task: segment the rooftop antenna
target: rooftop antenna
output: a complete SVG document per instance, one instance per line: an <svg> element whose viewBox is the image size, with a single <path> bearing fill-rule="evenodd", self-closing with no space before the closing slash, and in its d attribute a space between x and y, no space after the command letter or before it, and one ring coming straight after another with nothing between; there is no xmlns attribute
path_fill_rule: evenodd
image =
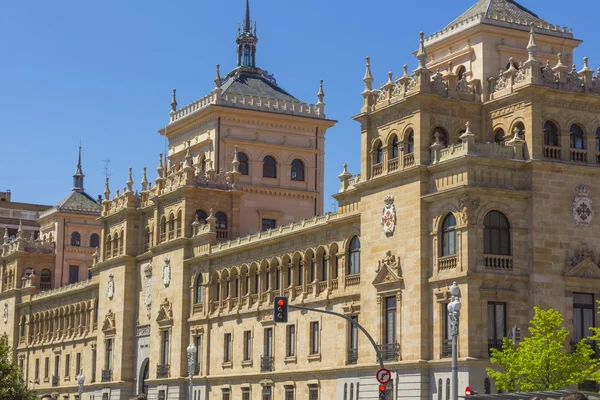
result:
<svg viewBox="0 0 600 400"><path fill-rule="evenodd" d="M108 178L113 175L111 174L109 174L108 171L108 166L111 160L110 159L106 159L101 161L105 163L105 167L103 169L103 173L105 176L105 178Z"/></svg>

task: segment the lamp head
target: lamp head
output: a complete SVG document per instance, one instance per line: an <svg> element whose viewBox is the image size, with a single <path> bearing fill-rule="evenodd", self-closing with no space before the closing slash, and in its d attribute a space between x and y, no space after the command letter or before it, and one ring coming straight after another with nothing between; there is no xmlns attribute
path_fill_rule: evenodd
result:
<svg viewBox="0 0 600 400"><path fill-rule="evenodd" d="M190 343L188 347L187 348L187 354L191 356L195 355L197 349L194 343Z"/></svg>
<svg viewBox="0 0 600 400"><path fill-rule="evenodd" d="M456 297L458 297L460 293L460 290L456 282L453 282L452 286L450 288L450 292L451 296Z"/></svg>
<svg viewBox="0 0 600 400"><path fill-rule="evenodd" d="M454 305L453 307L455 312L459 312L461 308L461 303L459 298L457 296L454 301Z"/></svg>
<svg viewBox="0 0 600 400"><path fill-rule="evenodd" d="M454 310L454 299L452 299L447 305L447 309L449 313L449 314L453 314Z"/></svg>

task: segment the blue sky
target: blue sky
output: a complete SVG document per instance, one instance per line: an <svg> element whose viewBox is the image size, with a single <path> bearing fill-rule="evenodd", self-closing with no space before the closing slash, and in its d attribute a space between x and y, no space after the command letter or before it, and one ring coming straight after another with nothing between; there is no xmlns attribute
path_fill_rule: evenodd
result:
<svg viewBox="0 0 600 400"><path fill-rule="evenodd" d="M113 193L126 184L128 167L134 168L134 180L139 187L142 168L147 166L153 180L158 157L164 142L156 131L167 122L172 88L178 88L178 104L182 106L202 97L212 89L215 64L220 63L223 74L236 66L235 41L238 21L243 20L244 0L181 0L173 2L153 0L47 1L0 0L0 83L1 157L5 172L0 180L0 191L11 188L14 201L54 205L70 191L76 163L78 142L82 142L86 192L95 197L104 191L104 160L111 159L108 165ZM331 0L325 1L251 0L252 19L258 22L258 66L274 74L281 86L303 101L315 103L319 80L324 79L328 117L340 122L326 134L325 209L332 209L331 194L337 192L342 163L347 162L351 173L360 173L360 133L358 124L350 119L361 109L365 55L371 55L376 86L387 81L387 70L399 74L404 63L414 70L417 61L410 53L417 48L419 30L428 34L439 30L473 4L475 0L430 0L426 3L391 0ZM548 1L522 0L521 4L552 23L572 27L576 37L585 41L574 55L580 68L582 56L590 56L590 67L596 69L599 65L596 19L597 0Z"/></svg>

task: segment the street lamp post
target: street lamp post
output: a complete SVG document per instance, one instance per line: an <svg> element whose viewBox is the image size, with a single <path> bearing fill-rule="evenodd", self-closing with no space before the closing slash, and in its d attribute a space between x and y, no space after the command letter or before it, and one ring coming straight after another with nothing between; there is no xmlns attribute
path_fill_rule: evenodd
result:
<svg viewBox="0 0 600 400"><path fill-rule="evenodd" d="M78 385L78 390L79 400L82 400L83 388L85 380L85 376L83 372L83 369L80 369L80 372L78 376L76 377Z"/></svg>
<svg viewBox="0 0 600 400"><path fill-rule="evenodd" d="M197 349L194 343L190 343L187 349L188 368L189 382L188 396L188 400L192 400L193 384L193 377L195 370L195 358Z"/></svg>
<svg viewBox="0 0 600 400"><path fill-rule="evenodd" d="M460 297L460 290L455 281L450 288L451 300L447 307L451 324L452 346L452 361L451 398L453 400L458 400L458 372L457 349L457 343L459 324L459 319L461 306Z"/></svg>

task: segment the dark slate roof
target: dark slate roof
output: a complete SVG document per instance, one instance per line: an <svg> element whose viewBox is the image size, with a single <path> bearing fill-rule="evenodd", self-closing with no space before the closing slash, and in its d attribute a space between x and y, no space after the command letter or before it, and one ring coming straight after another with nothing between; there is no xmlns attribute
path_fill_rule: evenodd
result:
<svg viewBox="0 0 600 400"><path fill-rule="evenodd" d="M261 69L238 68L231 72L226 76L222 85L223 94L235 94L245 96L256 96L286 101L293 101L298 102L299 100L278 86L273 78L267 78Z"/></svg>
<svg viewBox="0 0 600 400"><path fill-rule="evenodd" d="M95 200L84 192L73 191L54 207L42 213L47 215L47 214L55 212L75 213L84 214L95 214L100 215L102 208L102 206Z"/></svg>
<svg viewBox="0 0 600 400"><path fill-rule="evenodd" d="M519 21L524 25L528 25L533 21L536 25L543 24L544 26L550 24L548 22L540 18L534 13L516 2L512 0L480 0L460 16L445 27L448 28L452 26L468 20L476 15L483 14L485 18L501 19Z"/></svg>

